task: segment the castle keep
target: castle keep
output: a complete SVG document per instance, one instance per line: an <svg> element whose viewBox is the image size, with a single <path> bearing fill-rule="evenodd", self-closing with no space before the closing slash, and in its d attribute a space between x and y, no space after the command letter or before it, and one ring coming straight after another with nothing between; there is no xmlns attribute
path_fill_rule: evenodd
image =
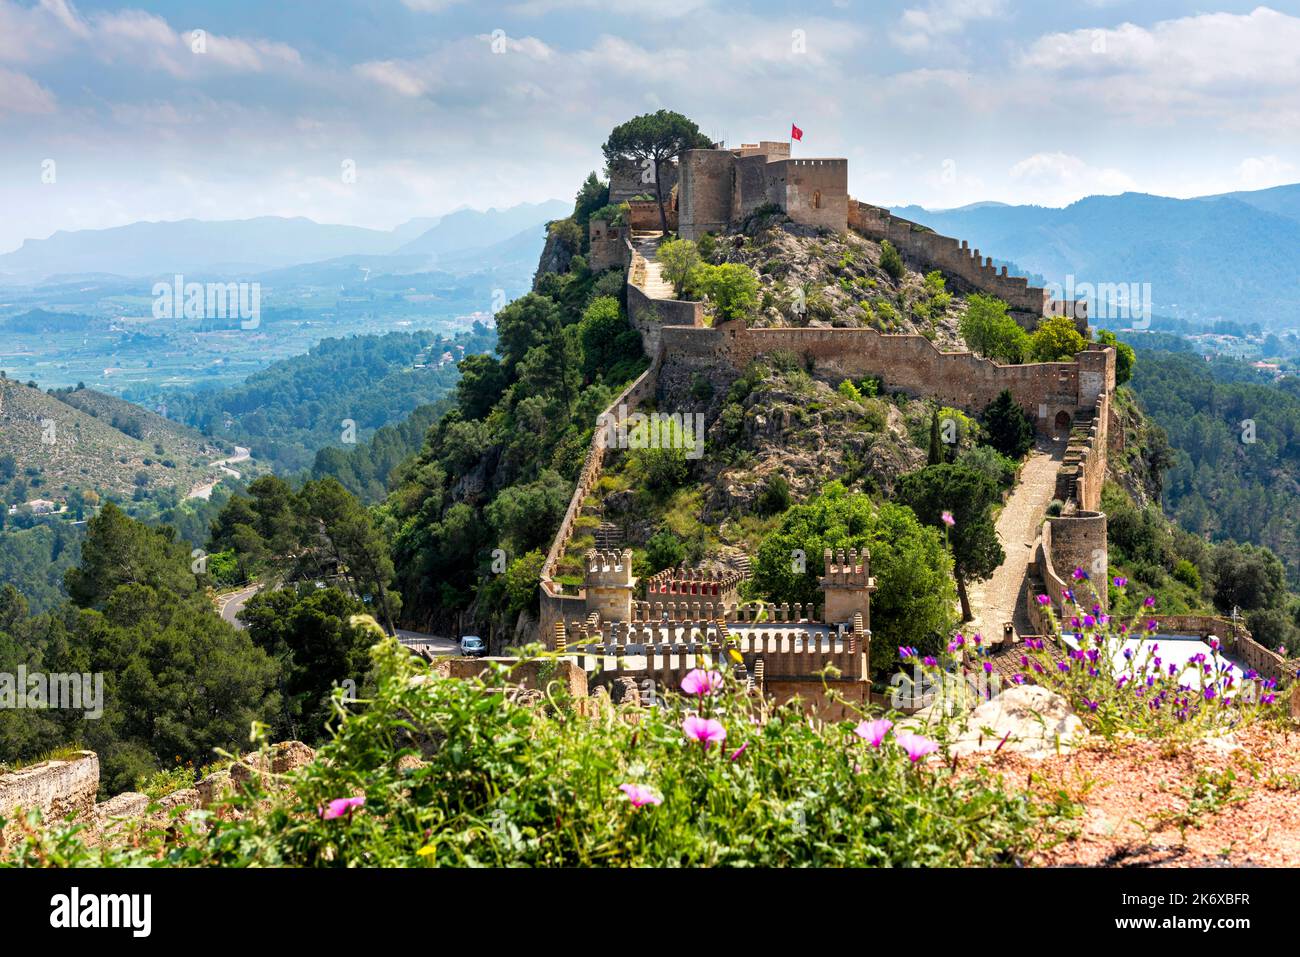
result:
<svg viewBox="0 0 1300 957"><path fill-rule="evenodd" d="M762 142L731 149L688 150L681 158L678 209L679 233L682 238L695 239L706 232L717 232L739 222L763 206L777 207L795 222L842 232L848 227L847 159L837 158L792 159L788 142Z"/></svg>

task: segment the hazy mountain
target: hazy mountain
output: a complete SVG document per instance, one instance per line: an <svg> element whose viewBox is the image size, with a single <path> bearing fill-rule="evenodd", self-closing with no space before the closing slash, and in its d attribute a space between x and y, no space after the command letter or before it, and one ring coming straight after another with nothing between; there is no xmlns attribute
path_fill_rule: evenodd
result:
<svg viewBox="0 0 1300 957"><path fill-rule="evenodd" d="M1153 313L1189 319L1229 318L1288 328L1300 324L1300 303L1293 294L1300 285L1300 218L1291 217L1300 205L1300 185L1250 193L1182 200L1137 193L1088 197L1062 209L981 203L949 211L931 211L915 206L896 208L895 213L949 236L967 240L984 255L1016 262L1022 269L1063 285L1071 275L1076 283L1149 283Z"/></svg>
<svg viewBox="0 0 1300 957"><path fill-rule="evenodd" d="M127 276L219 271L241 274L308 261L326 259L352 253L390 253L395 242L392 233L349 226L319 224L305 218L260 217L255 219L211 222L190 219L173 222L142 222L103 230L60 231L43 240L27 240L19 250L0 256L0 275L19 281L36 281L55 274L106 273Z"/></svg>
<svg viewBox="0 0 1300 957"><path fill-rule="evenodd" d="M1300 184L1292 184L1261 190L1236 192L1204 197L1206 200L1231 199L1238 200L1261 210L1300 221Z"/></svg>
<svg viewBox="0 0 1300 957"><path fill-rule="evenodd" d="M443 216L438 224L415 239L395 250L400 254L420 253L439 257L469 249L485 247L511 239L524 230L567 215L572 211L572 203L558 200L551 200L542 203L517 205L503 210L491 209L485 212L463 210Z"/></svg>
<svg viewBox="0 0 1300 957"><path fill-rule="evenodd" d="M440 256L437 261L438 269L456 274L462 274L489 269L507 271L519 271L530 279L537 266L545 245L546 233L544 223L540 222L503 240L485 247L465 249Z"/></svg>
<svg viewBox="0 0 1300 957"><path fill-rule="evenodd" d="M216 278L226 281L293 266L355 257L358 265L375 270L409 271L431 265L439 257L506 242L521 232L567 214L572 204L554 200L485 211L462 209L441 217L416 217L389 231L320 223L304 218L261 217L253 219L211 222L191 219L171 222L141 222L109 229L60 231L46 239L25 241L19 249L0 256L0 282L14 285L39 283L54 277L154 277L182 273L193 279ZM386 263L367 258L395 255L402 258Z"/></svg>

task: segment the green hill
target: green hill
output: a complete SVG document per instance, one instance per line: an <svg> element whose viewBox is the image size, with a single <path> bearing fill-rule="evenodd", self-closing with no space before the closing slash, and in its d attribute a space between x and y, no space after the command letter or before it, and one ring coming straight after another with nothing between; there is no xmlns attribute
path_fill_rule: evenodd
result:
<svg viewBox="0 0 1300 957"><path fill-rule="evenodd" d="M0 494L9 505L37 499L63 501L72 493L92 491L101 497L125 498L170 489L177 490L182 497L195 487L217 480L224 473L211 463L234 453L232 447L117 398L83 388L49 393L6 379L0 381Z"/></svg>

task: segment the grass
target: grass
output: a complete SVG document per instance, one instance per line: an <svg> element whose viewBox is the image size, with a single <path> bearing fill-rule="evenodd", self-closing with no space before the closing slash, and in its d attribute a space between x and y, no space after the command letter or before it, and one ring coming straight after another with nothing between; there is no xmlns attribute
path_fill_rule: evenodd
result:
<svg viewBox="0 0 1300 957"><path fill-rule="evenodd" d="M0 762L0 774L14 772L53 761L69 761L75 759L85 748L79 743L72 743L57 747L39 756L29 760L14 763Z"/></svg>

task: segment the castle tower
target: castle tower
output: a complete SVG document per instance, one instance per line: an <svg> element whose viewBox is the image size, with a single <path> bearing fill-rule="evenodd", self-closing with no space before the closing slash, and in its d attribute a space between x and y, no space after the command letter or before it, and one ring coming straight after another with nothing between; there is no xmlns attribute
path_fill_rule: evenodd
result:
<svg viewBox="0 0 1300 957"><path fill-rule="evenodd" d="M863 632L870 633L870 595L876 588L874 580L870 575L868 550L849 549L847 553L842 548L833 554L830 548L824 550L825 572L820 584L824 597L824 608L823 619L828 624L855 623L855 615L861 615Z"/></svg>
<svg viewBox="0 0 1300 957"><path fill-rule="evenodd" d="M636 580L632 574L632 549L606 551L591 549L586 554L585 588L587 616L598 613L602 622L631 621Z"/></svg>

